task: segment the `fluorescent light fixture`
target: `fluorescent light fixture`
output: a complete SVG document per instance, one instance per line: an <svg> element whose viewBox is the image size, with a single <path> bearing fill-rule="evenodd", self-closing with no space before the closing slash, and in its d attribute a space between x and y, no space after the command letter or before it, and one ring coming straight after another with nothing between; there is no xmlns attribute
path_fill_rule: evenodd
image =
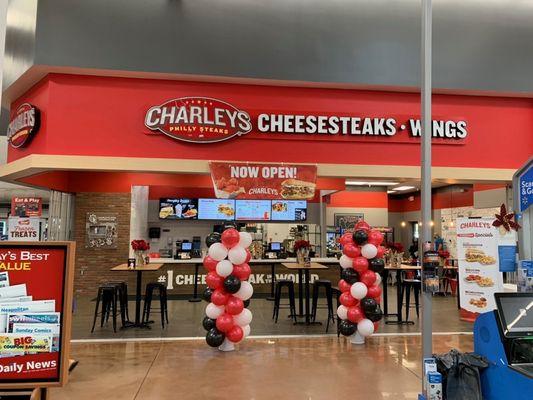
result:
<svg viewBox="0 0 533 400"><path fill-rule="evenodd" d="M414 189L416 188L413 186L400 186L395 188L394 188L391 190L398 191L402 191Z"/></svg>
<svg viewBox="0 0 533 400"><path fill-rule="evenodd" d="M378 181L358 181L346 180L346 185L355 186L393 186L398 184L398 182Z"/></svg>
<svg viewBox="0 0 533 400"><path fill-rule="evenodd" d="M395 193L393 190L387 190L387 194L390 194Z"/></svg>

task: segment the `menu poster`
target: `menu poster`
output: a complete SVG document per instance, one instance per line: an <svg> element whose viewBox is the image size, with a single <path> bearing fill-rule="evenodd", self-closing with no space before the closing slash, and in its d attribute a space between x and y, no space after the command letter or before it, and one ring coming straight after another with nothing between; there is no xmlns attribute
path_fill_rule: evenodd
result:
<svg viewBox="0 0 533 400"><path fill-rule="evenodd" d="M272 203L272 210L271 217L272 221L305 221L307 218L307 201L303 200L273 200Z"/></svg>
<svg viewBox="0 0 533 400"><path fill-rule="evenodd" d="M235 200L229 199L212 199L202 198L198 200L198 219L203 220L235 220Z"/></svg>
<svg viewBox="0 0 533 400"><path fill-rule="evenodd" d="M38 197L13 197L11 200L11 216L24 217L40 217L42 214L42 198Z"/></svg>
<svg viewBox="0 0 533 400"><path fill-rule="evenodd" d="M460 303L462 309L472 313L483 313L496 308L494 293L503 291L503 284L502 275L499 271L498 248L498 230L492 225L493 219L487 218L472 219L466 218L459 218L456 223L457 231L457 241L458 271L460 282Z"/></svg>
<svg viewBox="0 0 533 400"><path fill-rule="evenodd" d="M270 220L271 205L271 201L267 200L236 200L236 220L262 221L266 221Z"/></svg>
<svg viewBox="0 0 533 400"><path fill-rule="evenodd" d="M164 198L160 199L159 218L161 219L184 220L192 220L198 218L198 206L197 199L181 198Z"/></svg>
<svg viewBox="0 0 533 400"><path fill-rule="evenodd" d="M311 200L315 195L317 172L317 165L276 164L218 162L209 162L210 171L216 197L226 199L272 199Z"/></svg>
<svg viewBox="0 0 533 400"><path fill-rule="evenodd" d="M19 387L30 384L37 386L60 386L66 383L68 371L68 358L70 335L73 256L74 243L69 242L39 243L18 242L2 242L0 246L0 273L8 276L8 286L0 288L0 388Z"/></svg>

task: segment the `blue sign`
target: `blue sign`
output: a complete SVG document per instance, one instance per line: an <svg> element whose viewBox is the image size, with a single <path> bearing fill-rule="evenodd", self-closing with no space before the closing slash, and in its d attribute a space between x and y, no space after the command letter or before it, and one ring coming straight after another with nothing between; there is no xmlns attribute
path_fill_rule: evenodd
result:
<svg viewBox="0 0 533 400"><path fill-rule="evenodd" d="M522 260L521 262L521 266L523 270L525 270L527 278L532 277L533 277L533 260Z"/></svg>
<svg viewBox="0 0 533 400"><path fill-rule="evenodd" d="M498 245L499 265L499 272L516 272L516 251L517 247L514 245Z"/></svg>
<svg viewBox="0 0 533 400"><path fill-rule="evenodd" d="M529 206L533 204L533 164L525 173L520 176L519 181L520 206L520 211L522 212L526 210Z"/></svg>

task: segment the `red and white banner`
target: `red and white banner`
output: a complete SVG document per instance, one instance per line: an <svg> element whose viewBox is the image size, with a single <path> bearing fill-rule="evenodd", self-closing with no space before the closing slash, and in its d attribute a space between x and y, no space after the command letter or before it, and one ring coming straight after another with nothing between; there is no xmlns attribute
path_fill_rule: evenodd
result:
<svg viewBox="0 0 533 400"><path fill-rule="evenodd" d="M315 195L317 172L317 165L274 164L252 163L210 162L210 169L216 197L221 198L254 199L312 199Z"/></svg>
<svg viewBox="0 0 533 400"><path fill-rule="evenodd" d="M24 217L33 217L42 215L42 198L38 197L13 197L11 201L11 216Z"/></svg>

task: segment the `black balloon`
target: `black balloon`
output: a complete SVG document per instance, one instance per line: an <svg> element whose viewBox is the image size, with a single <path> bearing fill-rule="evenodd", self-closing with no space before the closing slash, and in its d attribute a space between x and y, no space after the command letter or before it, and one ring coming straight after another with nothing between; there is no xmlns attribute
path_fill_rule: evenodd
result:
<svg viewBox="0 0 533 400"><path fill-rule="evenodd" d="M343 279L348 283L351 285L359 281L359 275L357 271L356 271L352 268L347 268L342 270L341 275L342 279Z"/></svg>
<svg viewBox="0 0 533 400"><path fill-rule="evenodd" d="M384 259L380 258L374 258L369 260L369 269L375 272L375 273L382 274L385 268L385 263Z"/></svg>
<svg viewBox="0 0 533 400"><path fill-rule="evenodd" d="M250 300L252 299L247 299L249 300L246 300L242 303L244 303L244 307L247 308L248 308L250 304Z"/></svg>
<svg viewBox="0 0 533 400"><path fill-rule="evenodd" d="M221 242L221 234L217 232L213 232L209 234L208 234L205 240L207 247L209 247L213 244L219 242Z"/></svg>
<svg viewBox="0 0 533 400"><path fill-rule="evenodd" d="M222 345L224 341L225 337L225 335L216 328L212 328L207 332L206 337L206 341L209 346L214 347L218 347Z"/></svg>
<svg viewBox="0 0 533 400"><path fill-rule="evenodd" d="M363 230L358 230L353 233L353 239L356 244L361 245L365 244L366 243L368 239L368 235L367 231Z"/></svg>
<svg viewBox="0 0 533 400"><path fill-rule="evenodd" d="M383 313L379 305L377 305L376 309L373 311L369 313L367 313L365 312L366 319L367 318L373 322L375 322L380 321L383 317Z"/></svg>
<svg viewBox="0 0 533 400"><path fill-rule="evenodd" d="M216 328L216 320L214 319L212 319L206 316L203 320L202 323L203 326L206 331L210 331L211 329Z"/></svg>
<svg viewBox="0 0 533 400"><path fill-rule="evenodd" d="M205 301L209 303L211 302L211 296L213 292L213 290L211 288L207 287L204 291L202 296Z"/></svg>
<svg viewBox="0 0 533 400"><path fill-rule="evenodd" d="M372 298L363 298L360 303L362 309L365 314L365 315L374 312L379 306L376 300Z"/></svg>
<svg viewBox="0 0 533 400"><path fill-rule="evenodd" d="M237 292L240 288L241 287L241 283L240 279L233 275L230 275L225 278L224 283L224 288L226 292L233 294Z"/></svg>
<svg viewBox="0 0 533 400"><path fill-rule="evenodd" d="M353 335L356 331L357 327L356 324L355 324L348 320L342 320L339 325L339 330L341 334L345 336L349 336Z"/></svg>

